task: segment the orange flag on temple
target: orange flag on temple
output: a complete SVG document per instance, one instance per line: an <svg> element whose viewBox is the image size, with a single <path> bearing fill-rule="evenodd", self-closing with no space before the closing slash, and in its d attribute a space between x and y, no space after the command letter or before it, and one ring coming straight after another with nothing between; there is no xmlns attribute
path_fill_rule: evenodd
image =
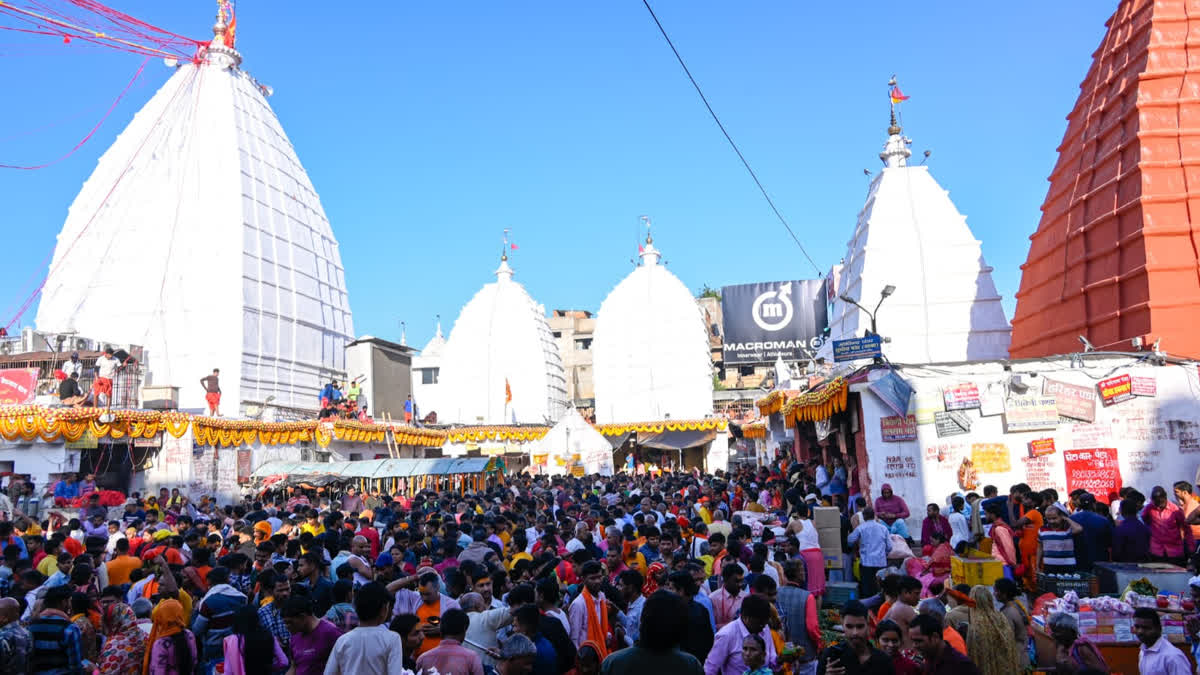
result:
<svg viewBox="0 0 1200 675"><path fill-rule="evenodd" d="M891 102L894 104L899 103L906 100L910 98L909 96L903 94L898 86L893 86L890 93Z"/></svg>
<svg viewBox="0 0 1200 675"><path fill-rule="evenodd" d="M505 384L505 404L511 403L512 399L512 395L511 388L509 382L506 377Z"/></svg>

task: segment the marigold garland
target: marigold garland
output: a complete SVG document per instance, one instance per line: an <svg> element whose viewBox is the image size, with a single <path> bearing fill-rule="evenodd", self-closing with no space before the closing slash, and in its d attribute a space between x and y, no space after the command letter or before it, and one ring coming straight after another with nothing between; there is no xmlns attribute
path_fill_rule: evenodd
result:
<svg viewBox="0 0 1200 675"><path fill-rule="evenodd" d="M775 390L755 402L762 416L766 417L772 414L780 411L783 407L789 395L794 395L799 393L795 391Z"/></svg>
<svg viewBox="0 0 1200 675"><path fill-rule="evenodd" d="M542 439L549 431L549 427L543 426L530 426L526 427L498 425L490 425L486 426L471 426L452 429L447 432L447 441L454 443L492 441L507 441L524 442Z"/></svg>
<svg viewBox="0 0 1200 675"><path fill-rule="evenodd" d="M728 421L723 418L706 418L697 420L667 420L651 422L621 423L596 425L597 431L606 436L614 436L627 434L632 432L653 433L661 433L665 431L697 431L726 430Z"/></svg>
<svg viewBox="0 0 1200 675"><path fill-rule="evenodd" d="M744 438L751 439L761 439L766 437L766 426L764 422L755 422L742 426L742 434Z"/></svg>
<svg viewBox="0 0 1200 675"><path fill-rule="evenodd" d="M846 410L849 389L848 382L843 378L839 377L816 389L789 399L782 409L785 425L790 429L800 422L812 422L827 419L836 413Z"/></svg>
<svg viewBox="0 0 1200 675"><path fill-rule="evenodd" d="M150 439L163 432L180 439L190 428L196 444L226 447L250 446L259 443L266 445L290 445L314 440L324 448L334 439L362 443L384 443L390 428L398 444L425 447L439 447L445 443L447 432L399 425L366 424L351 420L320 423L316 420L292 422L267 422L196 416L174 411L114 410L95 408L45 408L34 405L0 406L0 438L10 441L76 442L89 432L97 437Z"/></svg>

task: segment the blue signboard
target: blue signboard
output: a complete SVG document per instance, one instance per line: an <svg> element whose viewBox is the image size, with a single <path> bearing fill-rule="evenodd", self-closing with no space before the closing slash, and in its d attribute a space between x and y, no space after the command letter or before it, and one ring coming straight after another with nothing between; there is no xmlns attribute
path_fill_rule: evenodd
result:
<svg viewBox="0 0 1200 675"><path fill-rule="evenodd" d="M886 405L897 415L904 417L908 414L909 405L913 390L910 384L892 369L869 384L869 389ZM968 421L966 429L970 426Z"/></svg>
<svg viewBox="0 0 1200 675"><path fill-rule="evenodd" d="M882 339L879 335L843 340L834 340L833 345L834 362L838 362L869 358L876 358L882 355L881 347Z"/></svg>

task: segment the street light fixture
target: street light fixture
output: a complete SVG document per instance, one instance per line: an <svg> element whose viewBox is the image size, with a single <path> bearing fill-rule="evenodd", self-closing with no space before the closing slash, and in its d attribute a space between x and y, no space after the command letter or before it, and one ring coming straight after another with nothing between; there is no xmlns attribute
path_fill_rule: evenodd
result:
<svg viewBox="0 0 1200 675"><path fill-rule="evenodd" d="M855 306L867 314L871 320L871 334L878 335L876 321L876 315L884 300L893 294L896 290L896 286L888 284L884 286L880 294L880 298L873 311L868 309L845 294L841 294L839 297L842 301Z"/></svg>

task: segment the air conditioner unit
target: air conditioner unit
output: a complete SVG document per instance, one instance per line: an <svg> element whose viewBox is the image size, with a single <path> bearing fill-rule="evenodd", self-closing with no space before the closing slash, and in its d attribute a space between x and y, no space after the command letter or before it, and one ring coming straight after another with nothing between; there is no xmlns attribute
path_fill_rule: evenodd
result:
<svg viewBox="0 0 1200 675"><path fill-rule="evenodd" d="M75 338L70 341L72 351L93 351L95 347L94 342L85 338Z"/></svg>

